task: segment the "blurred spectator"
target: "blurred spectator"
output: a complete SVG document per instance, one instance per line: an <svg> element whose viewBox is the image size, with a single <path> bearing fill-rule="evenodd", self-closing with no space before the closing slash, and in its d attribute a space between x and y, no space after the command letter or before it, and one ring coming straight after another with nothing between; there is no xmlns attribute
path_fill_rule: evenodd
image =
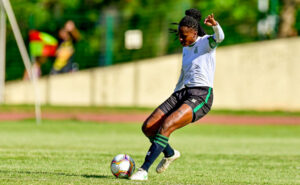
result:
<svg viewBox="0 0 300 185"><path fill-rule="evenodd" d="M73 21L70 20L65 23L64 27L59 30L59 45L56 52L56 58L53 65L51 72L51 74L56 74L69 72L73 71L74 67L73 61L73 57L75 50L74 45L80 38L80 34ZM78 67L77 67L74 69L78 69Z"/></svg>
<svg viewBox="0 0 300 185"><path fill-rule="evenodd" d="M37 77L40 77L42 74L41 69L41 65L47 61L47 57L42 56L40 57L36 57L34 63L32 65L32 70L33 74ZM29 80L29 76L26 70L25 71L23 77L24 80Z"/></svg>

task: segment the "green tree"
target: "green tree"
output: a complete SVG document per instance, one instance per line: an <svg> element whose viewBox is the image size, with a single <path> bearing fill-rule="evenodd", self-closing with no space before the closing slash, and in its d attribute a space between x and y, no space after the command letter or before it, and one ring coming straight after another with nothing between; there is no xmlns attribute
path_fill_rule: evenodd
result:
<svg viewBox="0 0 300 185"><path fill-rule="evenodd" d="M169 33L169 28L178 28L170 23L177 22L184 16L185 10L192 7L201 10L203 17L202 22L208 14L214 13L217 21L219 21L225 33L226 37L221 46L258 40L257 29L257 22L259 18L259 14L257 8L257 0L251 0L247 1L239 0L205 0L201 1L191 0L167 0L163 1L155 0L26 0L11 0L12 5L22 32L24 40L28 45L28 33L30 29L35 29L46 32L57 37L58 31L67 20L73 20L80 31L82 38L76 45L76 51L74 61L79 64L79 69L84 69L98 66L103 63L105 56L106 41L105 36L107 29L105 20L105 16L109 15L113 16L113 41L112 45L113 57L113 64L121 63L139 59L154 57L179 52L181 51L181 47L178 41L175 34ZM10 27L9 26L7 40L7 73L6 80L21 78L23 74L24 68ZM143 47L138 50L127 50L124 45L124 32L131 29L140 29L143 33ZM52 65L50 58L49 62L43 66L43 73L48 74ZM212 29L207 27L201 23L208 34L213 34ZM284 1L298 1L300 0L281 0ZM294 27L295 22L289 25Z"/></svg>

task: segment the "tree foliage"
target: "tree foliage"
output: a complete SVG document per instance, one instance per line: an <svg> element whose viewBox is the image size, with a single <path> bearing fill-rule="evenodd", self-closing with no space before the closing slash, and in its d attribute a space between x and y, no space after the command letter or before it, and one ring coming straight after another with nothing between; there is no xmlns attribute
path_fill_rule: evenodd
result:
<svg viewBox="0 0 300 185"><path fill-rule="evenodd" d="M76 44L75 62L79 64L79 69L84 69L103 65L107 51L106 44L106 35L107 27L106 16L113 16L113 29L112 58L113 64L126 62L139 59L159 56L179 52L181 48L175 35L169 33L168 28L176 28L171 22L179 22L184 15L185 10L191 7L201 9L203 16L203 20L207 14L214 13L217 20L224 30L226 37L222 45L228 45L237 43L253 41L258 39L256 27L258 17L257 4L257 0L251 0L247 1L239 0L204 0L200 1L192 0L167 0L163 1L157 0L25 0L11 0L12 5L18 22L21 29L24 40L28 45L28 33L30 29L37 29L57 37L57 32L67 20L73 20L81 32L82 37L81 41ZM7 80L21 78L24 69L11 29L8 25L7 48ZM124 35L125 31L131 29L140 29L143 33L143 47L138 50L127 50L124 46ZM53 59L49 59L47 63L43 66L43 74L48 74L52 65ZM212 29L203 25L208 34L212 34Z"/></svg>

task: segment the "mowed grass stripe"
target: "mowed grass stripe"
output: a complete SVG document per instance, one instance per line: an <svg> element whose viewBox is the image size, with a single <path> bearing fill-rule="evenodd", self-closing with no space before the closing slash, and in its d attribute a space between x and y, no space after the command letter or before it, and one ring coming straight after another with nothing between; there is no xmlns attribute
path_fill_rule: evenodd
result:
<svg viewBox="0 0 300 185"><path fill-rule="evenodd" d="M112 175L109 168L112 158L119 153L125 153L131 155L139 168L151 143L140 131L140 125L134 124L101 124L88 122L66 121L44 121L42 125L37 126L34 121L23 121L19 122L0 122L0 184L137 184L125 179L115 179ZM155 162L149 173L149 180L146 184L300 184L299 174L300 168L300 126L234 126L212 125L196 125L192 124L175 132L170 138L169 142L171 146L180 151L182 155L164 174L155 174L155 168L162 156Z"/></svg>

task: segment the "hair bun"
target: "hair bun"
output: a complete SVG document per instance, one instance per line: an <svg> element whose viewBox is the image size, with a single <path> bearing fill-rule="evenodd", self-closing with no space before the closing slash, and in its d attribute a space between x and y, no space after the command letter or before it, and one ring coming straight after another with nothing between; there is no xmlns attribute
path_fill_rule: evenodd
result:
<svg viewBox="0 0 300 185"><path fill-rule="evenodd" d="M192 8L193 9L189 9L185 11L185 15L188 16L192 17L198 21L200 22L200 21L202 17L202 15L200 11L196 9Z"/></svg>

